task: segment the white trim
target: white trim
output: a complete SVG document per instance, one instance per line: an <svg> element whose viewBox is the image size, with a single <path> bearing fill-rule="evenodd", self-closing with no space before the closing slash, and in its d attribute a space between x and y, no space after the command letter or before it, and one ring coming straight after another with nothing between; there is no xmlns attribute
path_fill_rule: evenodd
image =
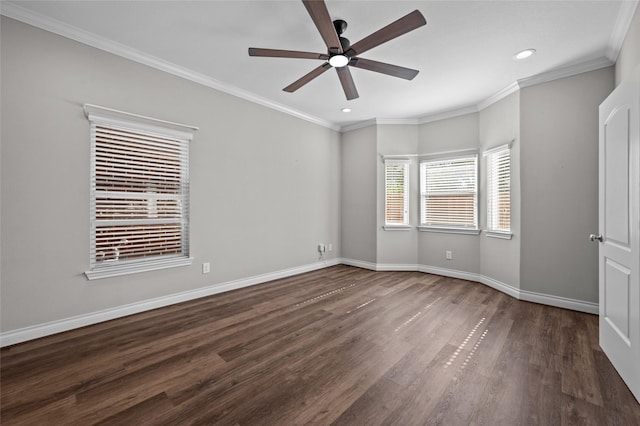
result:
<svg viewBox="0 0 640 426"><path fill-rule="evenodd" d="M13 3L1 2L1 14L8 17L84 44L151 67L205 86L240 98L293 116L336 131L340 131L340 126L256 95L234 86L224 83L202 74L164 60L116 42L54 19L21 7Z"/></svg>
<svg viewBox="0 0 640 426"><path fill-rule="evenodd" d="M477 274L464 271L453 270L446 268L424 265L418 265L418 271L420 272L443 276L460 279L471 281L478 282L478 276Z"/></svg>
<svg viewBox="0 0 640 426"><path fill-rule="evenodd" d="M414 264L376 264L376 271L406 271L410 272L414 271L418 271L418 265Z"/></svg>
<svg viewBox="0 0 640 426"><path fill-rule="evenodd" d="M471 272L462 271L434 266L420 265L415 265L417 271L432 274L480 283L506 294L516 299L564 309L598 315L598 304L596 303L573 299L566 297L537 293L531 291L523 290L489 277ZM387 271L409 271L409 265L387 265L376 265L377 269L381 266Z"/></svg>
<svg viewBox="0 0 640 426"><path fill-rule="evenodd" d="M374 263L359 260L344 258L342 258L340 262L342 264L349 266L351 266L369 270L376 271L378 266Z"/></svg>
<svg viewBox="0 0 640 426"><path fill-rule="evenodd" d="M589 302L558 296L531 292L524 290L519 290L520 295L518 299L525 301L563 308L597 315L599 314L599 306L597 303Z"/></svg>
<svg viewBox="0 0 640 426"><path fill-rule="evenodd" d="M484 232L486 237L493 238L511 240L513 236L513 233L509 232L497 231L485 230Z"/></svg>
<svg viewBox="0 0 640 426"><path fill-rule="evenodd" d="M377 125L378 124L376 120L377 119L370 119L368 120L362 121L346 125L341 127L340 132L344 133L364 128Z"/></svg>
<svg viewBox="0 0 640 426"><path fill-rule="evenodd" d="M478 112L522 88L610 66L615 63L637 5L637 1L623 1L621 5L617 20L607 48L606 57L564 67L516 81L485 99L475 104L425 115L417 118L373 119L342 126L305 113L211 78L207 76L169 62L108 39L8 2L0 2L0 14L87 45L148 66L234 96L293 116L342 133L378 124L423 124Z"/></svg>
<svg viewBox="0 0 640 426"><path fill-rule="evenodd" d="M383 156L383 160L385 164L410 164L411 160L406 157L414 156L412 155L394 155L392 156Z"/></svg>
<svg viewBox="0 0 640 426"><path fill-rule="evenodd" d="M520 90L519 81L516 81L492 95L477 104L478 111L481 111L503 99L512 94Z"/></svg>
<svg viewBox="0 0 640 426"><path fill-rule="evenodd" d="M515 138L509 142L486 150L482 153L483 157L491 154L497 152L507 149L511 149L514 142L515 142Z"/></svg>
<svg viewBox="0 0 640 426"><path fill-rule="evenodd" d="M619 11L606 51L606 57L613 62L616 62L634 16L635 11L639 2L638 1L625 1L621 3Z"/></svg>
<svg viewBox="0 0 640 426"><path fill-rule="evenodd" d="M510 285L486 276L478 275L477 282L481 283L496 290L504 293L516 299L521 300L521 290L515 287Z"/></svg>
<svg viewBox="0 0 640 426"><path fill-rule="evenodd" d="M383 225L382 228L386 231L409 231L413 229L414 228L410 225Z"/></svg>
<svg viewBox="0 0 640 426"><path fill-rule="evenodd" d="M118 265L111 265L107 267L99 268L87 271L84 273L88 280L93 280L113 277L151 271L191 265L194 259L190 257L182 257L178 258L160 259L156 261L140 261L135 263Z"/></svg>
<svg viewBox="0 0 640 426"><path fill-rule="evenodd" d="M86 117L90 120L90 116L94 115L101 116L112 116L116 118L123 116L128 120L134 119L139 122L140 120L152 122L156 127L160 123L165 130L167 125L174 127L185 128L191 131L198 131L200 127L150 117L132 113L114 109L92 104L84 104L83 109Z"/></svg>
<svg viewBox="0 0 640 426"><path fill-rule="evenodd" d="M347 258L338 258L260 275L212 285L201 288L94 312L5 332L0 334L0 347L3 347L110 320L220 293L267 282L341 264L374 271L415 271L466 280L483 284L517 299L592 314L598 314L598 304L559 296L543 294L522 290L489 277L475 273L419 264L379 264Z"/></svg>
<svg viewBox="0 0 640 426"><path fill-rule="evenodd" d="M545 83L557 80L608 67L614 65L614 62L605 57L601 57L596 59L576 64L563 67L518 80L518 83L521 89L528 87Z"/></svg>
<svg viewBox="0 0 640 426"><path fill-rule="evenodd" d="M192 290L133 303L117 307L40 324L6 332L0 334L0 347L7 346L42 337L114 319L163 307L220 293L267 282L308 272L339 264L341 259L333 259L301 266L222 283L215 284Z"/></svg>
<svg viewBox="0 0 640 426"><path fill-rule="evenodd" d="M170 136L177 139L181 139L191 142L193 139L193 133L174 129L156 124L150 124L143 121L154 120L156 119L138 116L135 114L131 114L131 117L125 119L113 117L108 114L104 115L85 111L87 119L92 123L107 126L116 126L139 131L160 134L164 136ZM157 120L161 122L163 120Z"/></svg>
<svg viewBox="0 0 640 426"><path fill-rule="evenodd" d="M376 120L376 124L381 125L415 125L419 124L419 123L418 119L414 118L398 118L394 119L384 118L377 118Z"/></svg>
<svg viewBox="0 0 640 426"><path fill-rule="evenodd" d="M411 162L410 158L416 157L420 157L419 156L418 154L379 154L383 161L396 160L404 160L408 162Z"/></svg>
<svg viewBox="0 0 640 426"><path fill-rule="evenodd" d="M425 124L446 119L453 118L478 112L478 105L469 105L451 110L447 110L423 116L418 119L418 124Z"/></svg>
<svg viewBox="0 0 640 426"><path fill-rule="evenodd" d="M472 228L460 228L446 227L426 226L422 225L418 226L418 230L422 232L447 233L454 234L475 235L479 235L481 231L480 229Z"/></svg>
<svg viewBox="0 0 640 426"><path fill-rule="evenodd" d="M476 157L478 154L478 150L473 148L471 149L463 149L448 151L444 151L432 153L419 154L420 160L423 161L427 161L433 159L437 160L441 159L444 160L457 158L462 157L475 155Z"/></svg>

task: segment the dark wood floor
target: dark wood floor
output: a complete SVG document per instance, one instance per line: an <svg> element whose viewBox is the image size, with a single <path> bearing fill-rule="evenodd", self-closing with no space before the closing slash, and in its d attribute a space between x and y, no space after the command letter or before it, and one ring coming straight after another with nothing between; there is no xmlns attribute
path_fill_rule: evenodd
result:
<svg viewBox="0 0 640 426"><path fill-rule="evenodd" d="M294 425L302 424L369 425L639 425L640 407L597 345L598 322L595 316L519 301L480 284L415 272L373 272L345 266L334 267L144 313L2 349L1 354L1 424L139 424Z"/></svg>

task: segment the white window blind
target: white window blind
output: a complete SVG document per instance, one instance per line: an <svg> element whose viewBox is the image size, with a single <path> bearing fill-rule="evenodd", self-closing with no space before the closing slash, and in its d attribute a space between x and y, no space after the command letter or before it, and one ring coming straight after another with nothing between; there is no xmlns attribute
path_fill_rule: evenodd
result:
<svg viewBox="0 0 640 426"><path fill-rule="evenodd" d="M409 169L410 165L409 160L391 159L385 159L385 225L389 226L398 225L409 226Z"/></svg>
<svg viewBox="0 0 640 426"><path fill-rule="evenodd" d="M421 226L428 227L459 228L477 229L477 155L462 157L424 161L420 164L421 208Z"/></svg>
<svg viewBox="0 0 640 426"><path fill-rule="evenodd" d="M510 216L511 211L510 206L510 147L507 145L488 151L484 154L486 158L487 188L487 231L494 231L509 233L511 229Z"/></svg>
<svg viewBox="0 0 640 426"><path fill-rule="evenodd" d="M189 143L193 135L169 129L89 116L91 123L91 227L90 270L86 275L91 279L180 265L189 264Z"/></svg>

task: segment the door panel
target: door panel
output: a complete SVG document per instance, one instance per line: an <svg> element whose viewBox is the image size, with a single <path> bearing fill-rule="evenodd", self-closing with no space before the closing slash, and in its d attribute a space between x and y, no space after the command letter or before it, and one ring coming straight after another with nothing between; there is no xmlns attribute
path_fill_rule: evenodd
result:
<svg viewBox="0 0 640 426"><path fill-rule="evenodd" d="M630 279L631 271L623 266L607 258L605 268L605 286L604 293L605 297L604 304L604 318L624 342L630 345L629 330L629 301Z"/></svg>
<svg viewBox="0 0 640 426"><path fill-rule="evenodd" d="M626 82L619 85L600 106L599 165L599 229L601 236L599 247L599 284L600 344L603 350L634 395L640 401L640 240L639 232L640 224L640 85L636 82Z"/></svg>
<svg viewBox="0 0 640 426"><path fill-rule="evenodd" d="M629 234L629 144L628 138L630 110L629 105L623 105L611 113L609 119L605 124L605 160L604 164L605 182L605 224L604 234L610 242L615 242L628 247L630 241Z"/></svg>

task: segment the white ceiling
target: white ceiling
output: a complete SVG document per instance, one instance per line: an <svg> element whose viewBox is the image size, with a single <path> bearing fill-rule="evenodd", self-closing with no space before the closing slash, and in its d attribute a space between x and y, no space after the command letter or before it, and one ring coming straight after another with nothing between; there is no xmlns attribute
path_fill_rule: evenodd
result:
<svg viewBox="0 0 640 426"><path fill-rule="evenodd" d="M301 1L236 1L2 1L3 14L173 72L241 96L323 123L339 127L366 120L419 118L469 106L476 106L519 80L582 63L601 64L614 62L637 2L610 0L588 1L457 1L407 1L327 0L327 6L332 19L345 19L349 25L344 35L353 43L417 8L427 19L427 25L364 53L362 57L421 70L416 79L408 81L360 69L351 68L360 98L347 102L334 70L330 70L292 94L283 92L283 88L322 63L316 60L248 57L247 47L260 47L325 53L324 43ZM525 48L535 48L538 52L527 60L515 62L512 55ZM346 105L353 111L346 114L339 110Z"/></svg>

